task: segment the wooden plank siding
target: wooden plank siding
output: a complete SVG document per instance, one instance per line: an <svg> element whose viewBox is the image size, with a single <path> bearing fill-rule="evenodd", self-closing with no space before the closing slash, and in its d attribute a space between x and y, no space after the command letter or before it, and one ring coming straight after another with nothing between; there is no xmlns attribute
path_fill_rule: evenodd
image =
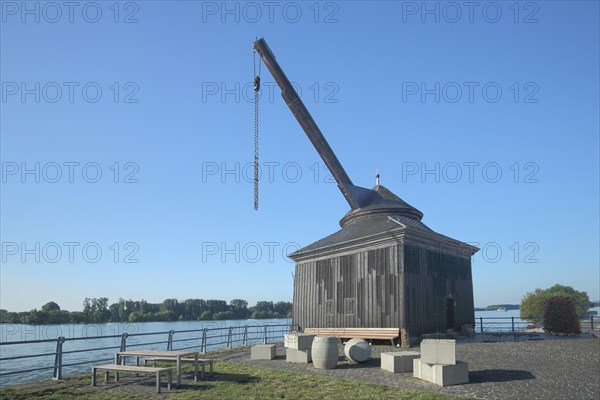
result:
<svg viewBox="0 0 600 400"><path fill-rule="evenodd" d="M359 328L400 327L401 287L397 248L395 245L376 249L367 250L316 261L310 261L296 264L293 321L301 327L354 327Z"/></svg>
<svg viewBox="0 0 600 400"><path fill-rule="evenodd" d="M294 291L293 323L300 327L321 328L343 327L360 328L407 328L411 337L433 332L446 332L447 327L446 314L447 299L452 298L455 304L454 311L456 328L460 329L462 324L474 322L473 294L470 257L434 248L399 242L395 244L322 259L304 261L296 264Z"/></svg>
<svg viewBox="0 0 600 400"><path fill-rule="evenodd" d="M455 327L460 330L461 325L466 323L473 324L474 318L473 294L470 258L455 255L412 245L404 245L405 286L407 291L405 299L406 327L411 335L432 332L446 332L447 328L446 310L447 300L451 297L454 301Z"/></svg>

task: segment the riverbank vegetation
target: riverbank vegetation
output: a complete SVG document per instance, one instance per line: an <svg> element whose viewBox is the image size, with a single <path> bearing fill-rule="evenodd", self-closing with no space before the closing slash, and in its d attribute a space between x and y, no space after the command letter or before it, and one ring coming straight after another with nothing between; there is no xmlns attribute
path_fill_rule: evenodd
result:
<svg viewBox="0 0 600 400"><path fill-rule="evenodd" d="M180 302L176 299L167 299L160 303L150 303L144 300L137 301L121 299L117 303L108 304L108 297L100 298L86 298L83 302L83 311L72 311L62 310L58 304L52 301L42 306L40 310L36 309L25 312L10 312L0 309L0 322L9 323L18 323L38 325L43 324L92 323L121 322L189 321L206 320L258 319L285 318L291 317L292 302L285 302L259 301L252 307L248 307L248 301L241 299L233 299L229 303L223 300L190 299Z"/></svg>

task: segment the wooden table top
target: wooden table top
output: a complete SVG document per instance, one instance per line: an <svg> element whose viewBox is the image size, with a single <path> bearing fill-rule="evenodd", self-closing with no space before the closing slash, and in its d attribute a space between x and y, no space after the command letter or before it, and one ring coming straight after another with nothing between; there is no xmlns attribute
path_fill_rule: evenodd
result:
<svg viewBox="0 0 600 400"><path fill-rule="evenodd" d="M118 355L133 356L141 356L164 357L175 357L179 356L183 357L188 356L193 356L197 354L197 352L191 351L173 351L151 350L129 350L127 351L123 351L117 352Z"/></svg>

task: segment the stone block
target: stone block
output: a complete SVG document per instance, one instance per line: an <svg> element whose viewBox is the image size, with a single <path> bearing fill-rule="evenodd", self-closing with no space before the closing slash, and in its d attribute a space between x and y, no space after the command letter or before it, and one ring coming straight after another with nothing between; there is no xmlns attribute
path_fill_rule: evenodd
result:
<svg viewBox="0 0 600 400"><path fill-rule="evenodd" d="M413 377L427 381L433 383L434 365L430 364L424 363L421 358L414 358L413 361Z"/></svg>
<svg viewBox="0 0 600 400"><path fill-rule="evenodd" d="M468 363L459 361L454 365L442 365L438 364L433 366L433 381L431 382L441 386L447 386L461 384L465 384L469 382L469 378Z"/></svg>
<svg viewBox="0 0 600 400"><path fill-rule="evenodd" d="M258 345L254 345L251 349L251 359L254 360L264 359L269 360L274 359L276 355L276 344L260 344Z"/></svg>
<svg viewBox="0 0 600 400"><path fill-rule="evenodd" d="M286 362L297 363L308 363L312 362L311 349L305 350L301 350L290 348L286 348Z"/></svg>
<svg viewBox="0 0 600 400"><path fill-rule="evenodd" d="M459 361L454 365L431 364L423 363L421 359L413 359L413 377L430 382L440 386L447 386L461 384L465 384L469 382L468 363Z"/></svg>
<svg viewBox="0 0 600 400"><path fill-rule="evenodd" d="M418 359L420 355L420 352L408 351L403 351L401 352L389 352L381 353L381 368L390 372L395 373L409 372L413 371L413 360Z"/></svg>
<svg viewBox="0 0 600 400"><path fill-rule="evenodd" d="M427 364L433 364L452 365L456 364L456 343L454 339L426 339L421 342L420 348L421 352L421 362Z"/></svg>
<svg viewBox="0 0 600 400"><path fill-rule="evenodd" d="M413 377L418 379L422 379L421 376L421 359L419 358L415 358L417 359L413 359Z"/></svg>
<svg viewBox="0 0 600 400"><path fill-rule="evenodd" d="M300 350L310 350L312 345L313 340L316 335L312 334L297 333L299 334L288 334L284 335L284 347L288 348Z"/></svg>

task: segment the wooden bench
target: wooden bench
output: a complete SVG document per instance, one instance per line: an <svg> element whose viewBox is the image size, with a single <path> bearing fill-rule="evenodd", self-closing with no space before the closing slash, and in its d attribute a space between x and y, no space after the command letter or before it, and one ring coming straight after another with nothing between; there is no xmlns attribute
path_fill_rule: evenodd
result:
<svg viewBox="0 0 600 400"><path fill-rule="evenodd" d="M204 359L198 358L198 362L201 366L201 380L205 380L205 367L207 363L209 365L209 369L210 377L213 378L213 367L214 359ZM146 366L148 362L152 362L154 368L157 362L176 362L176 357L151 357L144 359L144 365ZM196 359L192 358L182 358L180 362L189 363L194 363Z"/></svg>
<svg viewBox="0 0 600 400"><path fill-rule="evenodd" d="M392 346L396 346L393 340L400 337L400 328L355 328L333 327L329 328L306 328L302 331L305 333L318 335L333 336L340 338L350 339L351 338L374 339L387 339L391 341Z"/></svg>
<svg viewBox="0 0 600 400"><path fill-rule="evenodd" d="M104 380L107 384L109 380L109 371L115 371L115 381L119 381L119 372L150 374L154 374L156 377L156 389L157 393L160 393L161 385L161 375L167 375L167 386L169 390L171 390L172 378L172 372L170 368L161 368L125 365L111 364L106 365L92 367L92 386L96 386L96 373L98 370L105 371L105 376Z"/></svg>

